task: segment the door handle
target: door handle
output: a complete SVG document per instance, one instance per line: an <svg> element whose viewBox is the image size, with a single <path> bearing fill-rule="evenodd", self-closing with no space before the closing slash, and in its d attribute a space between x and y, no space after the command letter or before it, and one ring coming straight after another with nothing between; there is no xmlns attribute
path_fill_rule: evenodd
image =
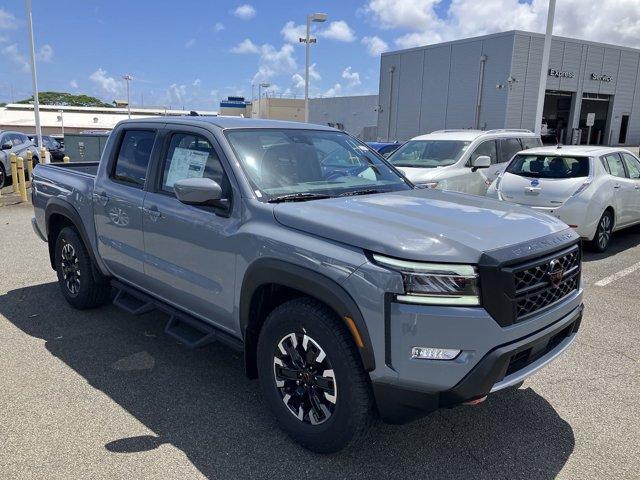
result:
<svg viewBox="0 0 640 480"><path fill-rule="evenodd" d="M94 193L93 196L93 200L105 207L107 203L109 198L105 192L101 192L99 193Z"/></svg>
<svg viewBox="0 0 640 480"><path fill-rule="evenodd" d="M154 206L148 208L144 207L143 209L143 213L147 215L150 219L154 221L161 217L161 212Z"/></svg>
<svg viewBox="0 0 640 480"><path fill-rule="evenodd" d="M613 189L614 188L615 189L619 189L622 187L619 185L614 185Z"/></svg>

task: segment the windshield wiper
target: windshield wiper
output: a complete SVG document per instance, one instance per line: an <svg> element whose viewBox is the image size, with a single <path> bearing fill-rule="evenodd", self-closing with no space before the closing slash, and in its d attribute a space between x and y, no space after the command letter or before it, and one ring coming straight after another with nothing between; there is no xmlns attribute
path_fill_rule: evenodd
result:
<svg viewBox="0 0 640 480"><path fill-rule="evenodd" d="M385 193L389 191L387 190L373 189L364 189L362 190L358 190L346 192L339 195L337 196L342 197L349 196L364 195L368 194Z"/></svg>
<svg viewBox="0 0 640 480"><path fill-rule="evenodd" d="M271 203L293 202L310 200L319 199L324 199L331 198L331 196L326 194L312 193L292 193L294 194L289 194L277 196L271 198L266 202Z"/></svg>

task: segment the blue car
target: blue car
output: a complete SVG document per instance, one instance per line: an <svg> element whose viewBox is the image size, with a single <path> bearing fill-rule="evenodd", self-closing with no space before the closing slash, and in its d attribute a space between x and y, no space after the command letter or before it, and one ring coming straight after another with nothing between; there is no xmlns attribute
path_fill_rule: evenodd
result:
<svg viewBox="0 0 640 480"><path fill-rule="evenodd" d="M370 147L386 158L390 156L395 150L401 146L401 143L397 142L366 142L369 147Z"/></svg>

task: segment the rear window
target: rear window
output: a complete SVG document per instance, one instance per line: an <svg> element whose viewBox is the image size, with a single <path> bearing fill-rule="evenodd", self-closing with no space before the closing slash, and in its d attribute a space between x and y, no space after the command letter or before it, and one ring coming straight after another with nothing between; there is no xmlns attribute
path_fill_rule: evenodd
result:
<svg viewBox="0 0 640 480"><path fill-rule="evenodd" d="M590 164L589 157L559 156L532 155L520 154L515 157L506 170L509 173L525 177L540 178L557 178L555 179L587 177L590 172Z"/></svg>
<svg viewBox="0 0 640 480"><path fill-rule="evenodd" d="M128 130L124 135L116 162L113 174L113 179L130 185L139 188L143 188L145 182L147 169L155 137L155 131Z"/></svg>

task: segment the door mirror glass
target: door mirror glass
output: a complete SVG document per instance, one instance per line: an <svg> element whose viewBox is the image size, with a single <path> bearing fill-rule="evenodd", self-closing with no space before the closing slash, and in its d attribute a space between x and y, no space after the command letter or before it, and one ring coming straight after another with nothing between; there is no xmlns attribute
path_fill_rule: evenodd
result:
<svg viewBox="0 0 640 480"><path fill-rule="evenodd" d="M8 150L12 149L13 146L11 142L6 142L2 144L1 149L4 150Z"/></svg>
<svg viewBox="0 0 640 480"><path fill-rule="evenodd" d="M472 168L476 169L481 168L489 168L491 164L491 160L489 156L482 155L474 158L472 158L471 163Z"/></svg>
<svg viewBox="0 0 640 480"><path fill-rule="evenodd" d="M222 188L217 182L209 178L184 178L176 181L173 185L174 192L178 200L183 203L190 205L223 206L225 203L222 198Z"/></svg>

